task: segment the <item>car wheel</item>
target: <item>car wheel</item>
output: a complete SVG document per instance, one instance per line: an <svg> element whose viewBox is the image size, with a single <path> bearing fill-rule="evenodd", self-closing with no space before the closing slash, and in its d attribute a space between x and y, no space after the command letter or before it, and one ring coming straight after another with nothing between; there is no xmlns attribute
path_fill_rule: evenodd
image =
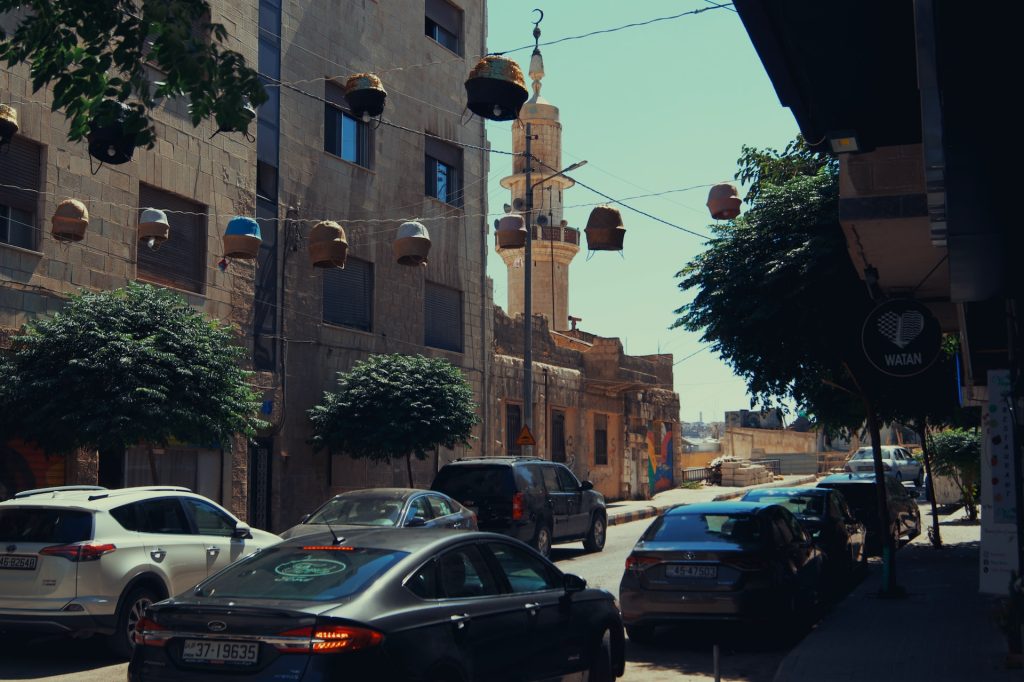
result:
<svg viewBox="0 0 1024 682"><path fill-rule="evenodd" d="M533 543L534 548L544 557L549 557L551 552L551 547L552 543L551 532L547 525L542 524L537 527Z"/></svg>
<svg viewBox="0 0 1024 682"><path fill-rule="evenodd" d="M923 486L924 482L924 473L923 468L918 472L917 476L914 480L914 484L917 488Z"/></svg>
<svg viewBox="0 0 1024 682"><path fill-rule="evenodd" d="M136 625L147 608L158 598L152 590L144 587L139 587L130 591L124 599L122 603L116 619L115 631L108 638L108 648L117 656L123 658L130 657L134 648L134 642L133 635Z"/></svg>
<svg viewBox="0 0 1024 682"><path fill-rule="evenodd" d="M640 645L645 645L649 644L653 641L655 630L654 626L648 625L636 625L632 626L626 626L625 630L627 635L631 642Z"/></svg>
<svg viewBox="0 0 1024 682"><path fill-rule="evenodd" d="M613 682L615 678L613 670L611 647L611 637L609 631L605 630L597 647L586 678L588 682Z"/></svg>
<svg viewBox="0 0 1024 682"><path fill-rule="evenodd" d="M586 537L583 542L585 550L589 552L598 552L602 551L605 545L607 528L605 516L602 513L598 512L594 514L590 528Z"/></svg>

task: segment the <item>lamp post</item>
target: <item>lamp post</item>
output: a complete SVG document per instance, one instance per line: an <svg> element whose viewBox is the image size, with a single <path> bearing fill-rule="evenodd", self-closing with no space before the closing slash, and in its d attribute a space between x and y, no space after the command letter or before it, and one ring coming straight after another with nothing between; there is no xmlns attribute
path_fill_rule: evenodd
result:
<svg viewBox="0 0 1024 682"><path fill-rule="evenodd" d="M532 326L533 322L532 305L532 252L533 230L532 216L534 188L555 177L561 176L586 164L585 160L573 164L562 170L554 172L535 183L532 182L532 165L535 160L532 154L532 124L528 122L525 125L525 156L526 160L525 177L526 181L525 216L528 233L525 248L524 299L524 355L523 382L524 424L531 433L533 432L532 359ZM533 455L532 446L526 445L523 452L528 455Z"/></svg>

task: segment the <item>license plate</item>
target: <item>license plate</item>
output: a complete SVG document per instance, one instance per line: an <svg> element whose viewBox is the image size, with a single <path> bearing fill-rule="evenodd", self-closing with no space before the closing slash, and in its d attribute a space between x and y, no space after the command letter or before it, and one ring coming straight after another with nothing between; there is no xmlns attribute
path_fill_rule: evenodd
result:
<svg viewBox="0 0 1024 682"><path fill-rule="evenodd" d="M4 554L0 556L0 569L27 570L35 570L37 563L37 556L23 555Z"/></svg>
<svg viewBox="0 0 1024 682"><path fill-rule="evenodd" d="M680 578L717 578L717 566L681 565L667 565L666 572L667 577Z"/></svg>
<svg viewBox="0 0 1024 682"><path fill-rule="evenodd" d="M189 639L184 642L182 657L184 661L192 663L229 664L248 665L256 664L258 658L259 644L255 642L244 642L213 640L201 640Z"/></svg>

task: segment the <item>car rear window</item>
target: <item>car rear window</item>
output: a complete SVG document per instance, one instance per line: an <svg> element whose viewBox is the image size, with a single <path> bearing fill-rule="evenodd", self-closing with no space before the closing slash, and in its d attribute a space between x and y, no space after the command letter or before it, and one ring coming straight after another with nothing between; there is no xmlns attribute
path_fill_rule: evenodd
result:
<svg viewBox="0 0 1024 682"><path fill-rule="evenodd" d="M769 492L761 493L754 491L743 496L743 501L759 501L778 505L799 516L824 516L825 495L819 494L806 494L792 493L784 495L780 494L773 494Z"/></svg>
<svg viewBox="0 0 1024 682"><path fill-rule="evenodd" d="M503 465L460 465L448 465L440 470L433 483L432 489L443 492L459 501L490 497L510 497L515 492L511 467Z"/></svg>
<svg viewBox="0 0 1024 682"><path fill-rule="evenodd" d="M394 526L398 524L405 502L400 498L392 496L371 497L367 496L350 497L340 496L330 500L308 518L304 523L311 524L361 525Z"/></svg>
<svg viewBox="0 0 1024 682"><path fill-rule="evenodd" d="M359 593L405 556L408 552L384 549L313 545L305 546L292 545L267 548L225 569L200 585L202 595L209 597L294 600L307 601L334 601Z"/></svg>
<svg viewBox="0 0 1024 682"><path fill-rule="evenodd" d="M66 544L92 539L93 529L92 513L86 511L51 508L14 507L16 508L0 508L0 542Z"/></svg>
<svg viewBox="0 0 1024 682"><path fill-rule="evenodd" d="M876 489L874 483L855 483L844 485L834 485L828 486L840 491L846 499L848 506L856 512L864 511L873 512L877 509L877 498Z"/></svg>
<svg viewBox="0 0 1024 682"><path fill-rule="evenodd" d="M677 543L700 542L723 542L745 545L760 544L762 539L760 523L752 514L725 514L674 513L661 516L650 526L643 536L644 542L672 542Z"/></svg>

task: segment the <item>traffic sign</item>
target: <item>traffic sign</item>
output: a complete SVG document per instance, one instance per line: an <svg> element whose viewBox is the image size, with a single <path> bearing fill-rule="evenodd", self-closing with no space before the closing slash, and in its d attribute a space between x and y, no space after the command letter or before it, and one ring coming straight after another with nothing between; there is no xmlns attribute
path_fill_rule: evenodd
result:
<svg viewBox="0 0 1024 682"><path fill-rule="evenodd" d="M520 431L515 444L522 446L536 446L536 441L528 426L524 425Z"/></svg>

